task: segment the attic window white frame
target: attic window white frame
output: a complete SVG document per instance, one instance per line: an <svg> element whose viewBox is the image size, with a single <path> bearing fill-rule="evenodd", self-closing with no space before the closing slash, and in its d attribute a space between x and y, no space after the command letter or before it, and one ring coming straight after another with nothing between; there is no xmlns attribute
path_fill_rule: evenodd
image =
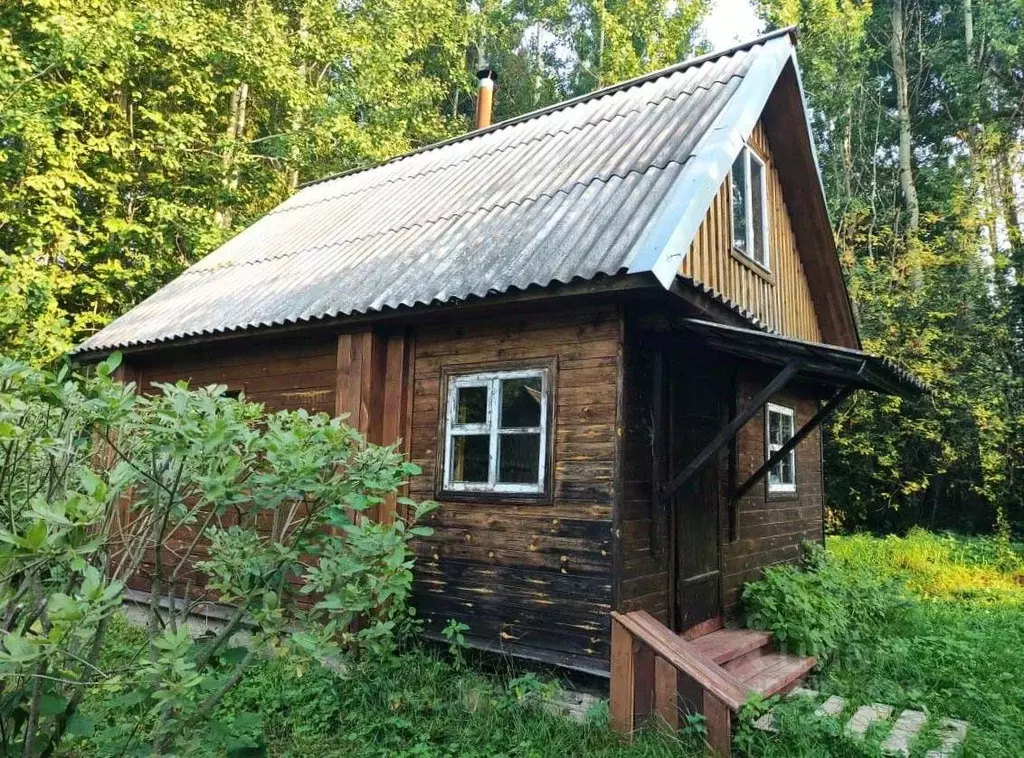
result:
<svg viewBox="0 0 1024 758"><path fill-rule="evenodd" d="M793 408L771 403L766 406L765 434L766 446L768 459L775 454L795 433L795 413ZM782 460L766 474L768 493L796 493L797 484L796 453L795 448L789 451L787 455L791 481L782 481L782 474L784 470ZM780 435L781 444L772 443L772 431L773 421L777 418L788 418L789 428L788 436Z"/></svg>
<svg viewBox="0 0 1024 758"><path fill-rule="evenodd" d="M444 426L444 449L442 487L444 491L456 493L502 493L514 495L546 495L549 436L550 373L547 368L530 369L501 370L450 376L448 380L446 411ZM539 426L525 427L502 427L501 422L501 385L504 380L538 378L541 382ZM517 434L539 435L537 479L536 483L515 483L498 481L501 436ZM452 461L455 437L484 434L489 435L488 482L469 482L452 480ZM486 417L484 423L457 423L458 389L484 386L487 390Z"/></svg>
<svg viewBox="0 0 1024 758"><path fill-rule="evenodd" d="M769 223L767 181L767 162L748 145L744 145L736 160L743 160L744 174L743 194L745 217L745 232L744 247L736 246L735 211L732 192L730 194L730 210L731 244L737 253L767 271L771 270L770 266ZM760 170L760 180L758 189L761 196L761 223L763 248L763 260L758 260L754 252L753 197L753 188L751 182L751 161L756 163ZM734 172L735 160L729 170L730 184L735 181Z"/></svg>

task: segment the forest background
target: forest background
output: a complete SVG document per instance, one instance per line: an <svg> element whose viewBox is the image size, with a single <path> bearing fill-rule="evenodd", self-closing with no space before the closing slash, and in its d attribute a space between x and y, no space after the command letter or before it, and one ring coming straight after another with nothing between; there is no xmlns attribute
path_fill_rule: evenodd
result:
<svg viewBox="0 0 1024 758"><path fill-rule="evenodd" d="M60 360L69 347L131 307L281 201L303 181L375 162L470 129L477 69L485 62L499 71L495 120L506 119L708 51L702 28L712 0L8 0L0 4L0 351L43 366ZM1024 135L1024 0L762 0L754 8L767 29L798 24L800 58L832 221L866 349L899 360L928 382L934 392L912 401L861 394L847 403L830 427L827 476L830 525L892 532L914 524L971 531L1024 531L1024 278L1022 139Z"/></svg>

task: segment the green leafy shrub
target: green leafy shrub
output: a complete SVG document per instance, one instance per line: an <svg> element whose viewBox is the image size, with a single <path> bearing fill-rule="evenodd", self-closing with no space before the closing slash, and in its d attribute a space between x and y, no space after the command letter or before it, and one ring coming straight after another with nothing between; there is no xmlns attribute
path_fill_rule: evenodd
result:
<svg viewBox="0 0 1024 758"><path fill-rule="evenodd" d="M300 661L328 655L387 652L413 627L408 598L412 581L410 540L430 532L415 523L434 506L398 498L406 516L390 524L377 524L367 515L419 471L392 447L371 446L340 420L298 411L267 414L261 406L226 396L223 385L193 391L182 385L158 385L153 395L141 395L111 378L120 360L116 355L87 376L46 372L0 358L0 599L2 697L0 701L0 742L5 753L52 754L67 736L85 735L90 727L78 709L88 689L99 688L122 716L111 728L122 752L135 752L145 743L155 753L172 752L198 730L216 736L211 720L221 700L268 650ZM106 634L128 578L142 574L151 590L145 640L117 670L100 668ZM196 640L187 623L196 605L213 600L227 606L227 620L217 631ZM244 645L232 640L244 625L250 637Z"/></svg>
<svg viewBox="0 0 1024 758"><path fill-rule="evenodd" d="M871 639L873 628L906 605L906 594L899 584L870 570L852 567L827 556L820 544L806 545L806 555L802 566L784 565L767 568L761 580L746 584L742 594L743 611L748 627L769 630L782 649L799 654L825 658L838 651L855 654Z"/></svg>

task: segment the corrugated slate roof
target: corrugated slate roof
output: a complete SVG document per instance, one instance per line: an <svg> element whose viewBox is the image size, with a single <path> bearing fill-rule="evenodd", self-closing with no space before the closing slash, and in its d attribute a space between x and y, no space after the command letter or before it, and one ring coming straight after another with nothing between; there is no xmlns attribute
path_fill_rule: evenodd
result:
<svg viewBox="0 0 1024 758"><path fill-rule="evenodd" d="M661 228L704 200L689 190L680 209L679 188L704 183L716 191L722 178L712 181L700 155L713 141L721 149L723 133L730 137L715 170L724 172L758 116L793 47L787 33L776 33L741 47L699 59L388 161L306 186L288 200L81 345L76 352L114 349L203 335L440 302L631 271L656 270L649 251ZM753 107L738 108L736 102L754 99Z"/></svg>

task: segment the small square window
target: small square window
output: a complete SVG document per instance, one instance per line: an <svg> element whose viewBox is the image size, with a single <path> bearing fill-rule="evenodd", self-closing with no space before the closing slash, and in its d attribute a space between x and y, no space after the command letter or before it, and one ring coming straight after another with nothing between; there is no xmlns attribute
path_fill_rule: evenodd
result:
<svg viewBox="0 0 1024 758"><path fill-rule="evenodd" d="M733 247L744 256L754 261L765 269L769 268L767 188L767 171L764 161L748 147L744 147L734 161L731 172L731 195L732 241Z"/></svg>
<svg viewBox="0 0 1024 758"><path fill-rule="evenodd" d="M769 404L767 408L767 451L769 458L782 448L793 436L795 432L794 413L793 409L775 404ZM768 492L796 492L796 466L795 449L791 449L783 459L768 472Z"/></svg>
<svg viewBox="0 0 1024 758"><path fill-rule="evenodd" d="M541 494L545 491L548 430L549 378L548 369L526 369L451 376L448 381L443 477L443 489L449 491Z"/></svg>

